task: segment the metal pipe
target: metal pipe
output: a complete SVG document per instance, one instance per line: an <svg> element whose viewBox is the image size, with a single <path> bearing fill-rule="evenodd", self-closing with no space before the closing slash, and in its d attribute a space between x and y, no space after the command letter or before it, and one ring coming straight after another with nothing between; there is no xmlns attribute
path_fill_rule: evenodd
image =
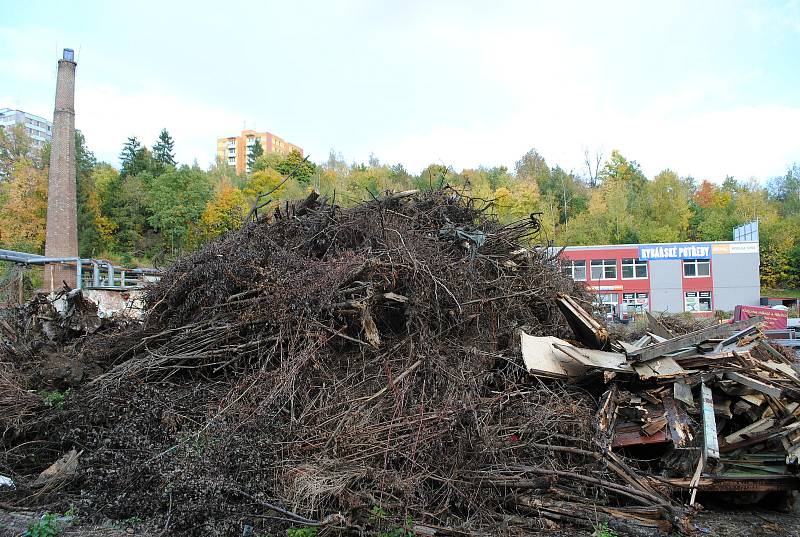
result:
<svg viewBox="0 0 800 537"><path fill-rule="evenodd" d="M114 287L115 285L115 278L114 269L113 265L109 262L107 263L108 277L108 286L110 287Z"/></svg>
<svg viewBox="0 0 800 537"><path fill-rule="evenodd" d="M23 252L19 252L11 250L0 249L0 254L5 254L10 255L16 257L35 258L44 257L38 254L31 254Z"/></svg>
<svg viewBox="0 0 800 537"><path fill-rule="evenodd" d="M91 260L92 267L93 273L92 280L92 284L95 288L100 286L100 269L99 264L95 260Z"/></svg>

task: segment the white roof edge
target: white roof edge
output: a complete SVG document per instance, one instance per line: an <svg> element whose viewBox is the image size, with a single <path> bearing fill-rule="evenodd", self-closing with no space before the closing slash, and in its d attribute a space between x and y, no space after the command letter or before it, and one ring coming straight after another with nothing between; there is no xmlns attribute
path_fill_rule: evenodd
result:
<svg viewBox="0 0 800 537"><path fill-rule="evenodd" d="M758 244L759 241L693 241L691 242L650 243L625 244L605 245L593 245L571 246L554 246L551 248L570 250L593 249L624 249L637 248L640 246L676 244L674 245L678 245L709 244L713 245L718 244L749 244L754 243Z"/></svg>

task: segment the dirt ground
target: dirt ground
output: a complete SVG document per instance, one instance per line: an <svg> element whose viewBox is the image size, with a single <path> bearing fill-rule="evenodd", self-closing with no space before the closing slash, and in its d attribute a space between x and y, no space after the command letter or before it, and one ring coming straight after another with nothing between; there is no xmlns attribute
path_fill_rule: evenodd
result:
<svg viewBox="0 0 800 537"><path fill-rule="evenodd" d="M724 537L795 536L800 537L800 514L787 513L765 510L749 511L701 511L692 517L696 536ZM133 535L144 537L153 537L160 534L156 531L150 531L142 525L109 524L105 525L86 525L78 523L65 523L59 537L126 537ZM0 511L0 537L22 537L30 522L38 518L40 514L29 512L10 512ZM566 536L577 537L591 536L593 532L560 528L550 531L541 531L531 535L543 536L548 535L556 537Z"/></svg>

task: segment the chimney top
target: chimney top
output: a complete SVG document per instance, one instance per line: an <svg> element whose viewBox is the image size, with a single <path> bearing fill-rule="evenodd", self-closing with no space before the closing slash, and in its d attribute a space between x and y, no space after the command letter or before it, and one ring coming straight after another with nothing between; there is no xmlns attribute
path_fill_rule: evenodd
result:
<svg viewBox="0 0 800 537"><path fill-rule="evenodd" d="M74 50L69 48L64 48L63 51L63 59L69 61L74 62Z"/></svg>

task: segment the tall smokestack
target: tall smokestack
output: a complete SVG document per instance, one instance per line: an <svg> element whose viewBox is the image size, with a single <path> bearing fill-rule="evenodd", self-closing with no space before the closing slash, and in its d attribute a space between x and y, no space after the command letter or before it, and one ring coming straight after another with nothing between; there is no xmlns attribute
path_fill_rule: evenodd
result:
<svg viewBox="0 0 800 537"><path fill-rule="evenodd" d="M59 60L50 159L45 256L50 257L78 257L76 182L75 135L74 90L76 65L73 49L63 49L63 59ZM75 268L57 264L50 264L45 267L44 286L52 291L60 288L63 280L74 289L77 285Z"/></svg>

